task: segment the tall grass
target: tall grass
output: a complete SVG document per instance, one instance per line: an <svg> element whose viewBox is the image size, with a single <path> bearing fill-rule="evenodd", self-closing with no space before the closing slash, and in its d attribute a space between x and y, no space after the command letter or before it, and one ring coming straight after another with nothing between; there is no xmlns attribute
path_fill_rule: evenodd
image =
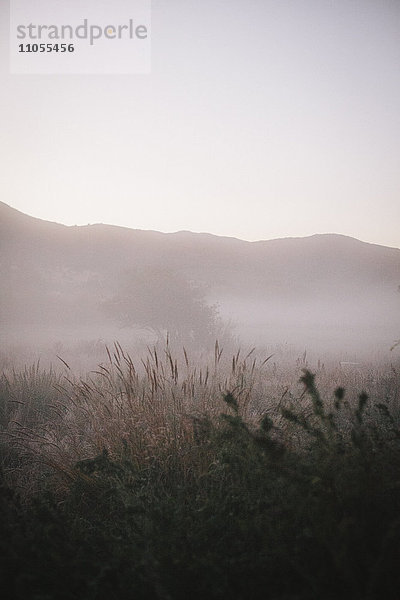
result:
<svg viewBox="0 0 400 600"><path fill-rule="evenodd" d="M32 368L0 379L3 477L1 490L3 578L11 591L8 598L173 599L187 598L358 599L398 599L400 546L400 459L399 378L395 368L344 370L319 364L317 378L310 372L306 354L290 369L281 367L272 356L258 357L255 352L227 354L216 344L213 355L199 365L183 350L177 355L169 348L151 348L143 359L136 362L117 344L107 351L107 360L85 378L75 378L65 363L64 374Z"/></svg>

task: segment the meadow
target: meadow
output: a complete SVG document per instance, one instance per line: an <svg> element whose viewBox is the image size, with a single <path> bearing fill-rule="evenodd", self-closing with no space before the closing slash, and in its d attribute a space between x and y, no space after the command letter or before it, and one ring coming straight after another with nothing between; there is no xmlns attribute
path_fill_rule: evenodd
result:
<svg viewBox="0 0 400 600"><path fill-rule="evenodd" d="M200 356L169 345L152 347L134 357L117 343L103 350L102 360L86 374L77 374L61 355L56 368L34 365L17 368L5 360L0 381L1 519L0 545L2 586L10 600L96 599L254 599L295 600L352 598L397 600L400 587L400 386L398 353L394 349L392 363L310 360L305 352L299 357L222 348L217 342L212 353Z"/></svg>

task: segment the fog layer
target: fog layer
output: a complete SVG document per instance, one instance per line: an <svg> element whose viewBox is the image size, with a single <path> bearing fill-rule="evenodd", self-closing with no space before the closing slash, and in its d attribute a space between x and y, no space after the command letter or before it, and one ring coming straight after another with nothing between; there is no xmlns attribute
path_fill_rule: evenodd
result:
<svg viewBox="0 0 400 600"><path fill-rule="evenodd" d="M400 250L365 243L340 235L317 235L306 238L290 238L260 242L247 242L236 239L184 232L172 234L127 229L103 225L68 227L28 217L4 204L0 204L0 272L2 284L0 322L4 344L38 345L75 342L79 340L124 340L149 342L168 334L176 342L200 348L211 347L217 337L237 336L245 343L261 345L286 344L322 352L327 351L364 353L378 350L387 352L400 335Z"/></svg>

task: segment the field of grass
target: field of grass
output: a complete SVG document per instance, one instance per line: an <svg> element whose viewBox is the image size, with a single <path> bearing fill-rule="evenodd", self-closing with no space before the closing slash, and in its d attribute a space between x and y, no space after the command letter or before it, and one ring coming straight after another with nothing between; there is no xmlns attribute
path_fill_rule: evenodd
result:
<svg viewBox="0 0 400 600"><path fill-rule="evenodd" d="M151 348L143 357L133 359L116 343L96 369L79 378L66 363L57 371L34 366L15 371L6 363L0 381L0 451L1 471L0 520L1 584L10 600L100 600L261 599L282 600L341 599L398 600L400 587L400 394L399 360L393 353L393 364L362 365L309 363L306 354L295 360L260 354L223 351L216 343L213 355L193 358L184 350Z"/></svg>

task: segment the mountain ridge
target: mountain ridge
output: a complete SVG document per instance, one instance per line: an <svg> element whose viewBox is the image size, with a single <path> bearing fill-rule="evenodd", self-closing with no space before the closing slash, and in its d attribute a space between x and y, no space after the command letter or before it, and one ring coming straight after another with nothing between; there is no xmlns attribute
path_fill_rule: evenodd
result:
<svg viewBox="0 0 400 600"><path fill-rule="evenodd" d="M205 237L210 238L215 238L222 240L236 241L244 244L259 245L274 242L297 240L309 240L313 238L326 238L335 239L339 238L353 240L359 243L391 249L400 251L400 248L372 242L368 242L349 235L333 232L316 233L305 236L290 236L273 238L256 240L247 240L234 236L221 235L203 231L199 232L195 232L188 230L179 230L172 232L164 232L157 230L136 228L99 222L85 225L67 225L33 216L25 213L0 200L0 226L2 219L12 216L31 222L29 223L45 224L51 226L56 226L65 230L97 228L98 229L114 229L126 231L154 234L171 237L176 236L191 236L201 238Z"/></svg>
<svg viewBox="0 0 400 600"><path fill-rule="evenodd" d="M102 307L121 294L128 281L152 281L156 290L157 273L164 272L166 281L179 277L202 289L208 303L218 304L222 317L233 320L251 331L269 331L268 336L278 339L282 332L290 340L293 332L301 329L303 337L325 331L331 335L340 330L344 336L356 329L359 335L373 329L392 341L397 338L400 330L400 304L397 290L400 283L400 249L364 242L348 236L333 233L255 241L184 231L167 233L102 224L68 226L31 217L0 202L0 273L3 292L0 304L0 325L4 330L21 329L23 324L50 327L61 324L78 331L84 323L97 331L106 319ZM138 282L133 288L136 296L142 293Z"/></svg>

